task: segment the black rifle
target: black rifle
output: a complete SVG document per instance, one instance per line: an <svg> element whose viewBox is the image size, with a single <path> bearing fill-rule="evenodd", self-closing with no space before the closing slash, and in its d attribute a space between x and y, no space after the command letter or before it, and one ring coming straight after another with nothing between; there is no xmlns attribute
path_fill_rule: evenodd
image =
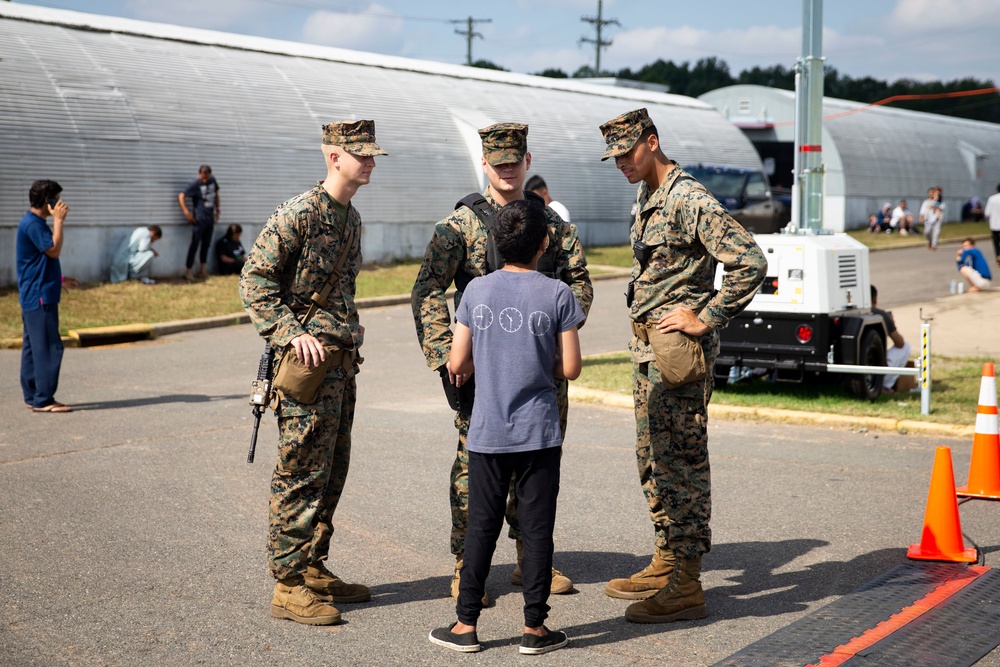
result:
<svg viewBox="0 0 1000 667"><path fill-rule="evenodd" d="M253 464L259 427L261 417L271 401L273 372L274 350L267 343L260 359L256 380L252 382L250 400L254 421L247 460L248 464Z"/></svg>

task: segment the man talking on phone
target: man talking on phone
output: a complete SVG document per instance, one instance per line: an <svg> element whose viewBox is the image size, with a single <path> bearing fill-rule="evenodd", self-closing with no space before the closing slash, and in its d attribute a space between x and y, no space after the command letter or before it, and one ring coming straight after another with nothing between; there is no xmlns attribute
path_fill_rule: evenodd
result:
<svg viewBox="0 0 1000 667"><path fill-rule="evenodd" d="M29 192L30 210L25 213L18 225L16 241L16 268L23 329L20 381L25 405L35 412L44 413L70 412L71 408L56 401L55 397L64 349L59 332L58 306L62 287L62 273L59 258L63 244L63 226L69 208L60 198L61 186L53 180L39 180L33 183ZM51 216L54 222L51 231L46 221Z"/></svg>

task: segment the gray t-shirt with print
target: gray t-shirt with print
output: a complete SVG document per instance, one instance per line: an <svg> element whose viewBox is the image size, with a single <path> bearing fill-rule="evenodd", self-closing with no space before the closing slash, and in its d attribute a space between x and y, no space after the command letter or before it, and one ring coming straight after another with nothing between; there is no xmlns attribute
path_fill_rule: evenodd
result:
<svg viewBox="0 0 1000 667"><path fill-rule="evenodd" d="M457 321L471 329L476 385L476 394L467 441L468 451L491 454L538 450L561 445L562 440L553 374L556 361L558 335L580 324L586 318L567 284L535 272L520 272L501 270L472 280L465 290L456 315Z"/></svg>

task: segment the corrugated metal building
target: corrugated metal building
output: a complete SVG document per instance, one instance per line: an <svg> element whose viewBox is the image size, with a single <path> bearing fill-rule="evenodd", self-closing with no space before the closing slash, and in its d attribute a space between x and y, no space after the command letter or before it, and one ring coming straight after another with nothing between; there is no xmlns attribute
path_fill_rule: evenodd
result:
<svg viewBox="0 0 1000 667"><path fill-rule="evenodd" d="M434 222L444 217L461 196L484 186L477 128L503 121L528 122L533 172L544 175L554 196L568 206L586 244L625 243L633 190L609 162L598 161L604 146L598 124L629 109L646 106L657 123L668 154L679 161L722 162L756 168L762 163L750 142L708 104L680 96L484 70L294 43L5 3L0 7L0 284L13 285L15 225L27 207L27 193L33 179L52 178L62 183L70 209L62 261L65 273L86 280L105 280L114 243L135 225L157 223L165 228L153 276L179 275L190 235L175 199L202 163L210 164L220 184L221 218L217 236L233 221L244 225L246 240L252 240L276 205L325 177L319 145L321 124L342 119L375 118L379 142L391 155L380 159L372 181L354 200L365 220L364 255L370 261L422 255Z"/></svg>
<svg viewBox="0 0 1000 667"><path fill-rule="evenodd" d="M939 115L882 107L870 107L851 101L823 98L823 160L826 166L825 227L839 232L867 226L868 216L888 201L895 205L904 198L915 215L930 186L941 185L947 207L946 221L959 220L962 205L974 195L987 199L1000 181L1000 125ZM774 180L790 186L793 155L795 101L793 92L759 86L738 85L707 92L699 98L715 107L750 138L765 162L775 164Z"/></svg>

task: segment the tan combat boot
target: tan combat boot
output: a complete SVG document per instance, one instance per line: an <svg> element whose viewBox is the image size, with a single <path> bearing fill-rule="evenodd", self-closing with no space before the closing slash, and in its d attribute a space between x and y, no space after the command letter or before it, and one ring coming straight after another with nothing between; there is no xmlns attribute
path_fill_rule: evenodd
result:
<svg viewBox="0 0 1000 667"><path fill-rule="evenodd" d="M371 597L370 590L366 586L359 584L348 584L326 569L322 561L318 561L308 565L304 577L304 582L306 586L316 593L318 598L323 602L350 603L367 602Z"/></svg>
<svg viewBox="0 0 1000 667"><path fill-rule="evenodd" d="M707 617L707 609L700 580L701 558L679 558L667 586L650 599L631 604L627 609L625 615L626 620L638 623L661 623L679 620L695 620Z"/></svg>
<svg viewBox="0 0 1000 667"><path fill-rule="evenodd" d="M672 550L656 548L649 566L625 579L621 578L611 580L606 586L605 593L611 597L621 599L642 600L652 597L660 590L667 586L669 578L675 567L675 556Z"/></svg>
<svg viewBox="0 0 1000 667"><path fill-rule="evenodd" d="M456 562L455 569L450 588L450 594L452 598L457 599L459 595L460 579L460 573L463 563L463 555L456 555ZM487 593L484 591L482 602L483 607L488 607L490 604L490 599Z"/></svg>
<svg viewBox="0 0 1000 667"><path fill-rule="evenodd" d="M312 590L306 586L302 575L296 575L276 582L271 605L271 615L276 618L289 619L299 623L311 625L330 625L339 623L341 619L340 612L335 608L322 602Z"/></svg>
<svg viewBox="0 0 1000 667"><path fill-rule="evenodd" d="M551 574L550 594L567 594L574 591L574 586L572 580L553 567ZM521 565L523 557L523 544L521 539L516 539L517 562L511 578L511 584L515 586L522 586L522 580Z"/></svg>

